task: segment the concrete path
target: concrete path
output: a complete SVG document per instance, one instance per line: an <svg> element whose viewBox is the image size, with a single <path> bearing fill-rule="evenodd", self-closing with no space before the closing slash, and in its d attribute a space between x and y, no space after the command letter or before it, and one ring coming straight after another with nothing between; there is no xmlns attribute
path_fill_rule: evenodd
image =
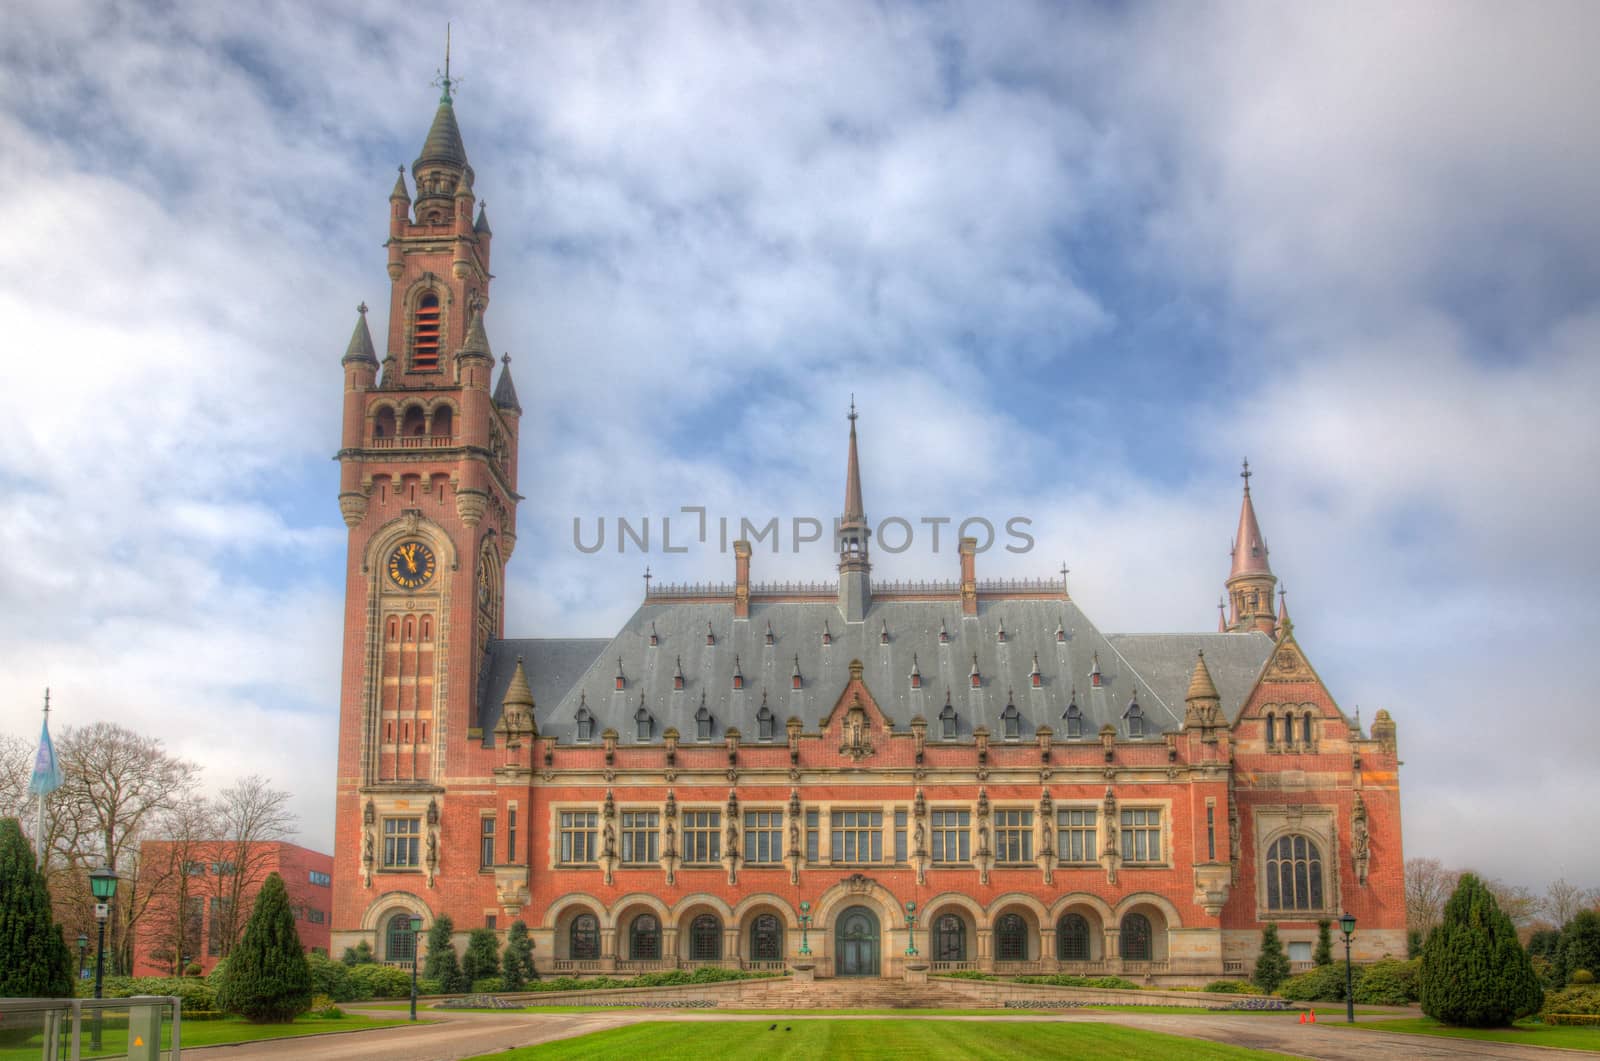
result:
<svg viewBox="0 0 1600 1061"><path fill-rule="evenodd" d="M600 1031L644 1021L699 1022L721 1020L772 1021L776 1014L739 1014L698 1011L635 1009L577 1013L533 1014L428 1011L432 1024L183 1050L184 1056L202 1061L449 1061ZM1107 1023L1326 1061L1392 1061L1396 1059L1495 1059L1499 1061L1546 1061L1572 1055L1573 1051L1500 1043L1344 1028L1332 1022L1301 1026L1295 1016L1213 1014L1204 1016L1078 1010L1025 1015L917 1017L786 1014L787 1019L851 1020L856 1019ZM371 1016L394 1017L394 1011L368 1011Z"/></svg>

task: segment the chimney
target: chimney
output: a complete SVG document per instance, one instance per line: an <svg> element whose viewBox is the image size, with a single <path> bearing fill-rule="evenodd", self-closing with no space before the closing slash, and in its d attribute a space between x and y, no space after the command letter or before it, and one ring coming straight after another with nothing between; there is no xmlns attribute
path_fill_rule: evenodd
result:
<svg viewBox="0 0 1600 1061"><path fill-rule="evenodd" d="M961 581L960 585L962 606L962 613L965 617L978 615L975 571L976 537L962 537L959 543L959 549L961 560Z"/></svg>
<svg viewBox="0 0 1600 1061"><path fill-rule="evenodd" d="M735 619L748 619L749 613L751 542L742 539L734 542L735 566L735 582L734 615Z"/></svg>

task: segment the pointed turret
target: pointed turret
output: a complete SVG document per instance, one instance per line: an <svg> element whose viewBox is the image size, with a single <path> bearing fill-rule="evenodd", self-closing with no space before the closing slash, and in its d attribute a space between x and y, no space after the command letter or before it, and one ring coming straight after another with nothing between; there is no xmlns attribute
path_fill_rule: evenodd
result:
<svg viewBox="0 0 1600 1061"><path fill-rule="evenodd" d="M492 236L492 232L486 214L486 204L480 200L476 220L474 224L474 231L480 236Z"/></svg>
<svg viewBox="0 0 1600 1061"><path fill-rule="evenodd" d="M493 397L495 404L503 410L513 412L520 415L523 410L520 404L512 378L510 368L511 357L507 354L502 357L502 370L494 390Z"/></svg>
<svg viewBox="0 0 1600 1061"><path fill-rule="evenodd" d="M391 201L409 204L411 200L405 177L405 166L398 166L398 173L396 182L390 197Z"/></svg>
<svg viewBox="0 0 1600 1061"><path fill-rule="evenodd" d="M456 355L458 360L477 359L486 362L492 362L492 351L487 337L481 308L474 308L463 343Z"/></svg>
<svg viewBox="0 0 1600 1061"><path fill-rule="evenodd" d="M1202 700L1218 701L1220 698L1201 651L1198 656L1192 675L1185 701L1191 703Z"/></svg>
<svg viewBox="0 0 1600 1061"><path fill-rule="evenodd" d="M518 655L514 673L503 700L501 718L495 729L496 733L504 738L513 739L524 736L535 737L537 732L534 716L535 703L523 664L523 657Z"/></svg>
<svg viewBox="0 0 1600 1061"><path fill-rule="evenodd" d="M1232 603L1232 620L1227 629L1233 632L1260 631L1275 637L1277 622L1274 613L1272 597L1276 579L1269 566L1267 546L1259 526L1250 491L1249 480L1252 474L1246 459L1241 476L1244 480L1243 496L1237 533L1231 549L1232 565L1226 584L1228 596Z"/></svg>
<svg viewBox="0 0 1600 1061"><path fill-rule="evenodd" d="M456 191L464 183L469 190L473 182L473 171L468 162L464 144L454 111L447 48L446 67L441 80L442 92L436 113L421 150L412 167L417 193L415 208L416 219L419 224L432 224L448 222L453 213L452 201Z"/></svg>
<svg viewBox="0 0 1600 1061"><path fill-rule="evenodd" d="M856 425L857 415L852 396L848 417L850 425L844 510L839 522L837 536L840 555L839 607L847 622L862 622L870 603L870 567L867 542L870 534L865 515L859 465Z"/></svg>
<svg viewBox="0 0 1600 1061"><path fill-rule="evenodd" d="M363 301L358 308L358 319L345 353L340 364L348 365L354 362L369 364L374 370L379 366L367 321L368 306Z"/></svg>

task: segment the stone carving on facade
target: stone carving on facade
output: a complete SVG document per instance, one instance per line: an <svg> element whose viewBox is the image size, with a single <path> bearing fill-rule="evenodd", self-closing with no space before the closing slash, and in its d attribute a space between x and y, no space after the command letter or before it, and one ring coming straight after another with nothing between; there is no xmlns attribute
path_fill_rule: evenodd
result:
<svg viewBox="0 0 1600 1061"><path fill-rule="evenodd" d="M985 788L980 787L976 806L977 824L977 848L974 854L974 861L979 873L980 884L987 885L990 870L995 860L990 845L990 804Z"/></svg>
<svg viewBox="0 0 1600 1061"><path fill-rule="evenodd" d="M1231 878L1233 882L1237 883L1241 859L1241 837L1240 816L1237 801L1230 790L1228 808L1229 850L1230 865L1232 869Z"/></svg>
<svg viewBox="0 0 1600 1061"><path fill-rule="evenodd" d="M430 829L427 836L426 847L426 881L428 888L433 886L438 864L438 829Z"/></svg>
<svg viewBox="0 0 1600 1061"><path fill-rule="evenodd" d="M364 832L364 839L362 861L362 869L364 884L367 888L371 888L373 872L375 840L373 832L369 829Z"/></svg>
<svg viewBox="0 0 1600 1061"><path fill-rule="evenodd" d="M677 807L674 790L668 789L663 809L664 822L662 864L665 872L666 882L669 886L675 884L675 873L679 858L676 847L676 829Z"/></svg>
<svg viewBox="0 0 1600 1061"><path fill-rule="evenodd" d="M1102 810L1104 826L1104 837L1100 859L1105 870L1108 884L1116 885L1117 881L1117 873L1121 858L1119 848L1120 833L1116 799L1112 788L1108 786L1106 790Z"/></svg>
<svg viewBox="0 0 1600 1061"><path fill-rule="evenodd" d="M797 789L792 789L788 805L789 829L789 843L787 857L791 869L791 884L798 884L800 869L803 862L803 850L801 844L801 830L802 808Z"/></svg>
<svg viewBox="0 0 1600 1061"><path fill-rule="evenodd" d="M878 882L858 872L841 881L842 886L848 894L857 895L869 894Z"/></svg>
<svg viewBox="0 0 1600 1061"><path fill-rule="evenodd" d="M1054 832L1053 827L1054 810L1052 798L1048 790L1044 790L1040 799L1038 809L1041 826L1039 855L1045 884L1053 884L1053 872L1055 861L1053 845Z"/></svg>
<svg viewBox="0 0 1600 1061"><path fill-rule="evenodd" d="M1367 811L1360 793L1356 791L1352 809L1352 854L1353 866L1357 883L1364 886L1367 882L1370 854L1369 847L1370 843Z"/></svg>
<svg viewBox="0 0 1600 1061"><path fill-rule="evenodd" d="M858 693L853 700L846 714L842 725L843 743L840 748L840 754L849 756L855 763L873 753L873 747L867 736L867 722L866 713Z"/></svg>

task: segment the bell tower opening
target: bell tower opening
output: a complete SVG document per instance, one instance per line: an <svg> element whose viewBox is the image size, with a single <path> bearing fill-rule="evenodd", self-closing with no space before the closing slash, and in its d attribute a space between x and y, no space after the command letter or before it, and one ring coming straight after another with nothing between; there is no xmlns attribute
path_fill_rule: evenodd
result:
<svg viewBox="0 0 1600 1061"><path fill-rule="evenodd" d="M423 371L438 370L440 353L440 327L441 319L440 302L437 294L430 292L423 295L419 301L415 314L413 369Z"/></svg>

